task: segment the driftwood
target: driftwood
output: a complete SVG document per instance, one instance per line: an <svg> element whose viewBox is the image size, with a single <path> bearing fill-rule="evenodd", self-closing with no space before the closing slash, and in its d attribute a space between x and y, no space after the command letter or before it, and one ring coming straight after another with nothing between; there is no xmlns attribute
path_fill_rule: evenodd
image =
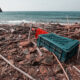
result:
<svg viewBox="0 0 80 80"><path fill-rule="evenodd" d="M31 24L28 36L28 40L30 40L31 32L32 26Z"/></svg>
<svg viewBox="0 0 80 80"><path fill-rule="evenodd" d="M69 21L69 19L67 15L67 19L68 25L67 27L68 31L68 35L69 37L70 28L69 24L70 26Z"/></svg>
<svg viewBox="0 0 80 80"><path fill-rule="evenodd" d="M37 80L35 79L31 76L23 71L12 64L4 57L1 55L0 56L1 58L11 66L18 71L24 75L32 80Z"/></svg>
<svg viewBox="0 0 80 80"><path fill-rule="evenodd" d="M7 32L9 31L3 28L0 28L0 30L2 30Z"/></svg>
<svg viewBox="0 0 80 80"><path fill-rule="evenodd" d="M70 37L80 33L80 31L76 31L78 32L74 32L71 36L71 34L67 37Z"/></svg>
<svg viewBox="0 0 80 80"><path fill-rule="evenodd" d="M67 79L68 80L69 80L69 78L67 74L62 65L55 54L53 53L52 53L55 58L63 71Z"/></svg>
<svg viewBox="0 0 80 80"><path fill-rule="evenodd" d="M77 57L77 61L79 59L80 53L80 45L79 45Z"/></svg>
<svg viewBox="0 0 80 80"><path fill-rule="evenodd" d="M76 71L80 73L80 70L75 66L72 67L76 70Z"/></svg>
<svg viewBox="0 0 80 80"><path fill-rule="evenodd" d="M38 52L41 57L42 55L42 53L39 48L38 48L36 43L35 42L31 42L36 46L36 49Z"/></svg>

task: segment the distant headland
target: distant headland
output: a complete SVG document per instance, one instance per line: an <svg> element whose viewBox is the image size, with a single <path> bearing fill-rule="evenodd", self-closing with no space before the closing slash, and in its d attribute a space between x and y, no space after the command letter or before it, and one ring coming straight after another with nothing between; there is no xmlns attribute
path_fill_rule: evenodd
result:
<svg viewBox="0 0 80 80"><path fill-rule="evenodd" d="M0 12L2 12L2 9L0 7Z"/></svg>

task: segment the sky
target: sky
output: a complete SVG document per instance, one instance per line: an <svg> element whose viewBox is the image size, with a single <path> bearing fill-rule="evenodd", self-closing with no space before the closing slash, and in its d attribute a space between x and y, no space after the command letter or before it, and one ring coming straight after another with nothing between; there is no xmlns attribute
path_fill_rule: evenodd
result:
<svg viewBox="0 0 80 80"><path fill-rule="evenodd" d="M80 11L80 0L0 0L0 6L3 10L4 11Z"/></svg>

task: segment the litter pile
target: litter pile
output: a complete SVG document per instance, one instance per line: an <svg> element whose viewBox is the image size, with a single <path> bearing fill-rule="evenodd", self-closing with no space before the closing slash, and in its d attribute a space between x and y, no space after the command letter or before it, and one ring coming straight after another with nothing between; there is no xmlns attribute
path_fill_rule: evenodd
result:
<svg viewBox="0 0 80 80"><path fill-rule="evenodd" d="M20 69L31 76L36 80L67 80L63 71L57 62L54 56L48 50L43 47L39 48L42 54L38 54L40 53L36 44L36 40L34 36L35 36L35 32L33 31L30 32L31 36L29 36L29 32L30 30L31 24L22 24L18 25L0 25L0 54L6 58L11 64L16 66L16 67ZM38 24L42 27L40 28L44 28L46 31L51 33L51 32L74 39L80 40L80 24L68 25L52 24L48 23L50 24L45 25L47 24L41 25L43 24ZM0 80L30 80L30 78L25 76L25 75L21 73L17 70L16 70L10 65L0 57ZM80 61L79 63L80 57L78 53L77 55L73 56L70 60L65 63L62 63L63 66L70 80L79 80L80 78ZM35 25L34 23L32 27L36 29ZM30 38L28 41L28 37Z"/></svg>

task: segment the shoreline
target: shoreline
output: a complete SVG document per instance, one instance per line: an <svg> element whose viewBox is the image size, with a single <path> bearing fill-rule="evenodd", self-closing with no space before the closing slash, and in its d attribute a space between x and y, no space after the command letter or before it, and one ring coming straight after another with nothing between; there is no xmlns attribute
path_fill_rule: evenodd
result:
<svg viewBox="0 0 80 80"><path fill-rule="evenodd" d="M38 22L32 21L34 22L30 21L27 22L23 21L25 22L21 22L17 21L19 22L13 21L9 23L0 23L0 25L15 25L28 24L39 24L37 25L41 24L45 25L45 24L49 25L50 24L54 24L67 25L71 25L80 24L80 22L67 23L63 23L53 22ZM12 24L12 22L13 22L13 23Z"/></svg>
<svg viewBox="0 0 80 80"><path fill-rule="evenodd" d="M80 40L79 35L80 37L80 34L75 33L77 32L80 33L80 23L75 23L71 24L67 23L69 24L54 23L23 23L19 24L0 24L0 28L2 29L3 27L3 30L7 28L8 30L13 29L20 28L25 28L23 27L28 28L32 27L36 29L37 28L41 28L45 30L50 33L54 33L62 36L71 38L75 39ZM11 29L9 29L9 28L10 28ZM76 36L77 36L77 37L76 38Z"/></svg>

